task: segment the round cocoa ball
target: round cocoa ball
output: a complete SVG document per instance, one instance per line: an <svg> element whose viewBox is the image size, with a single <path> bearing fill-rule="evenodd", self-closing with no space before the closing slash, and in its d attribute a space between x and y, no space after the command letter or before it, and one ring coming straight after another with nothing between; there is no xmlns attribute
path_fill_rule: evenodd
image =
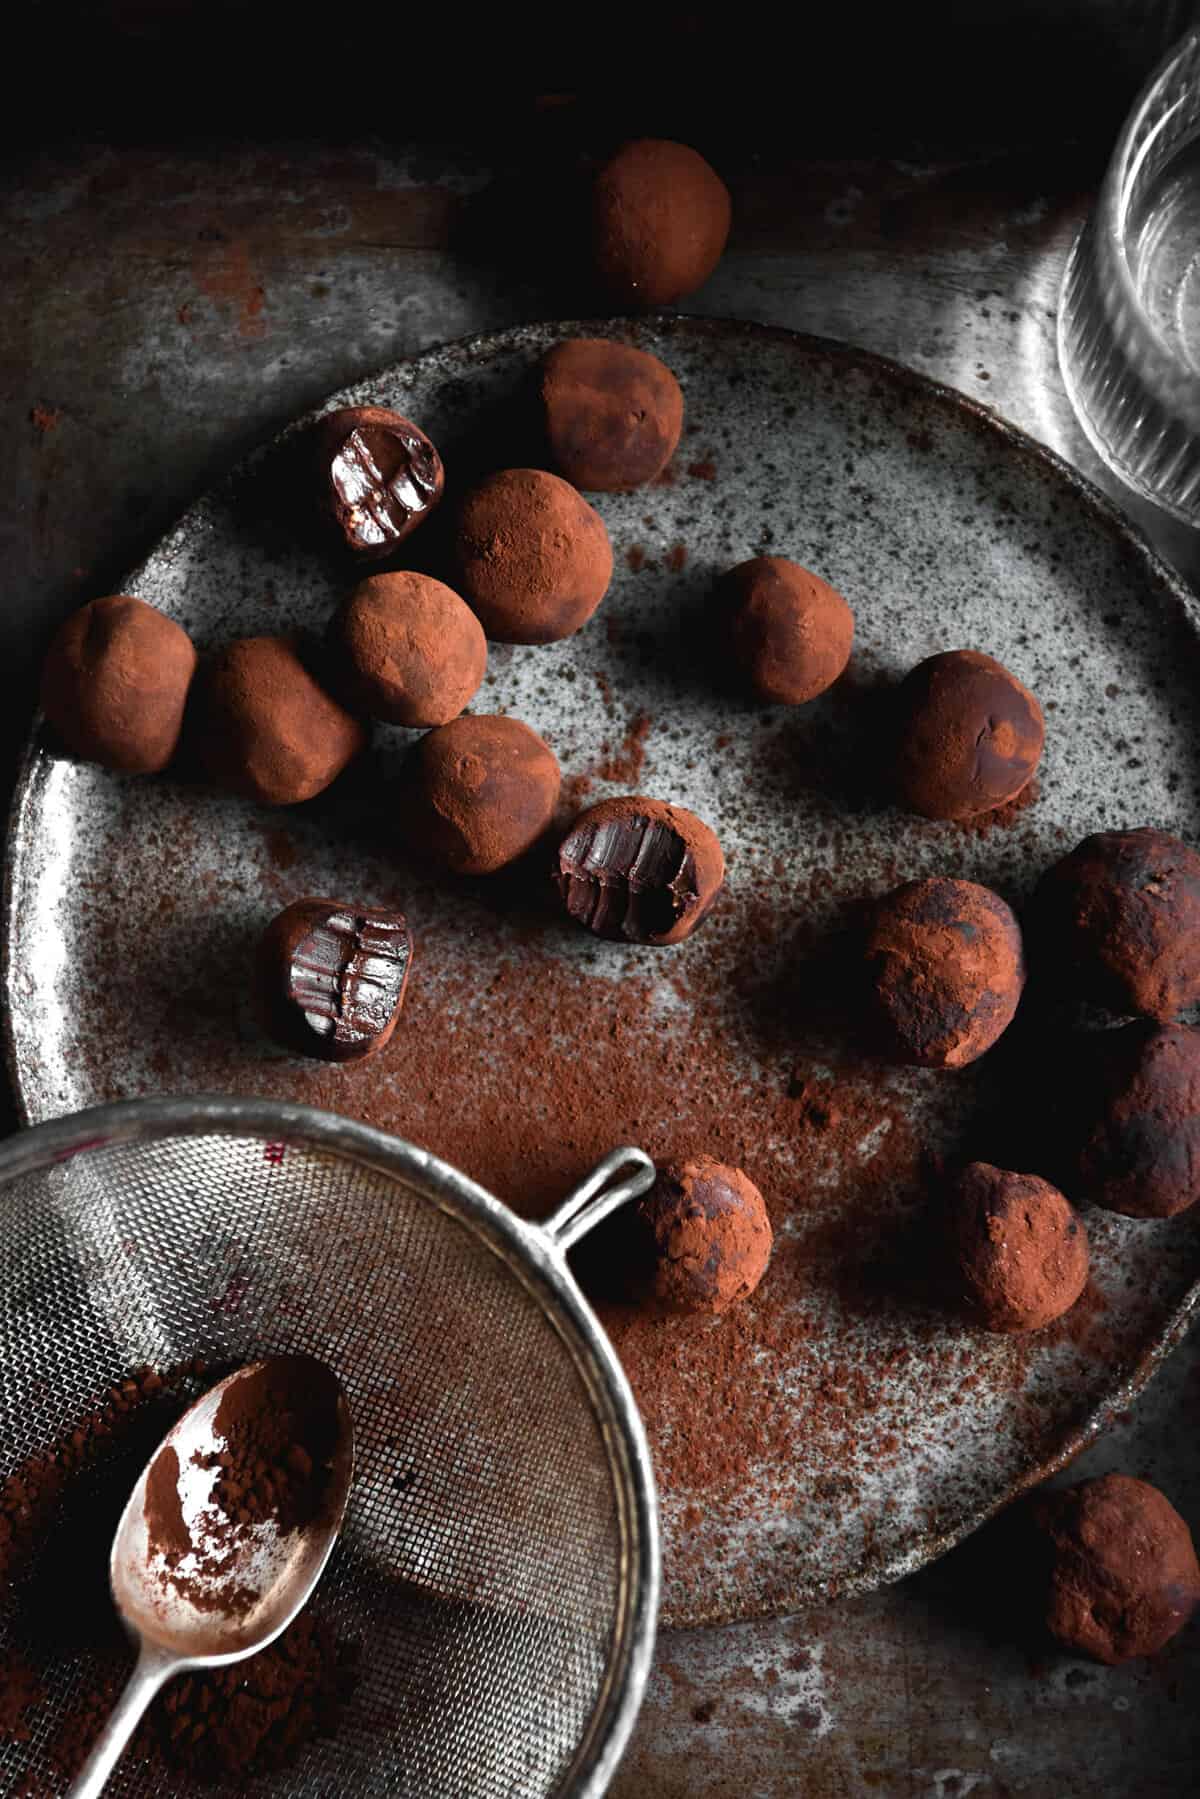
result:
<svg viewBox="0 0 1200 1799"><path fill-rule="evenodd" d="M934 819L963 819L992 810L1015 798L1029 782L1038 764L1044 741L1044 719L1039 701L1003 665L990 656L968 649L940 653L918 664L905 679L898 693L895 783L899 801L907 809Z"/></svg>
<svg viewBox="0 0 1200 1799"><path fill-rule="evenodd" d="M774 1237L762 1194L741 1169L721 1164L707 1155L699 1155L661 1171L652 1191L639 1203L638 1217L649 1239L654 1297L665 1309L680 1312L721 1313L753 1292L766 1272Z"/></svg>
<svg viewBox="0 0 1200 1799"><path fill-rule="evenodd" d="M485 875L499 870L526 852L551 824L561 780L558 762L546 743L526 725L508 716L480 715L459 718L426 734L413 751L401 800L401 825L412 846L459 875Z"/></svg>
<svg viewBox="0 0 1200 1799"><path fill-rule="evenodd" d="M1046 965L1068 980L1080 996L1119 1012L1141 1014L1167 1022L1200 996L1200 856L1176 838L1153 828L1098 833L1089 837L1045 875L1037 896L1036 918Z"/></svg>
<svg viewBox="0 0 1200 1799"><path fill-rule="evenodd" d="M432 577L410 570L371 576L356 587L335 616L332 636L346 679L347 694L358 708L388 723L410 727L443 725L459 715L477 692L487 666L487 642L477 617L452 589Z"/></svg>
<svg viewBox="0 0 1200 1799"><path fill-rule="evenodd" d="M968 881L937 877L905 884L878 902L868 933L865 952L869 1006L876 1037L885 1053L896 1061L934 1068L960 1068L974 1061L993 1046L1015 1015L1025 982L1025 965L1020 927L1010 907L992 890Z"/></svg>
<svg viewBox="0 0 1200 1799"><path fill-rule="evenodd" d="M1100 1035L1101 1072L1093 1090L1079 1162L1082 1195L1105 1209L1138 1218L1164 1218L1185 1210L1200 1196L1200 1032L1184 1026L1131 1025Z"/></svg>
<svg viewBox="0 0 1200 1799"><path fill-rule="evenodd" d="M1038 1176L1007 1171L978 1161L964 1168L952 1185L947 1213L948 1240L957 1287L966 1310L986 1328L1000 1333L1037 1330L1063 1314L1076 1302L1086 1285L1089 1263L1087 1235L1084 1225L1062 1193Z"/></svg>
<svg viewBox="0 0 1200 1799"><path fill-rule="evenodd" d="M383 1048L393 1035L403 1002L412 956L412 936L403 914L392 909L321 898L301 898L274 918L260 942L257 959L257 996L265 1027L283 1046L315 1059L336 1063L366 1059Z"/></svg>
<svg viewBox="0 0 1200 1799"><path fill-rule="evenodd" d="M787 558L763 555L741 563L722 576L718 597L720 610L727 621L732 652L755 692L768 703L801 705L823 692L843 673L849 658L854 632L854 617L844 597L819 577Z"/></svg>
<svg viewBox="0 0 1200 1799"><path fill-rule="evenodd" d="M328 787L365 745L364 727L320 687L307 670L290 638L263 636L235 640L222 651L203 673L199 682L196 727L197 752L211 779L233 791L265 804L290 805L310 799Z"/></svg>
<svg viewBox="0 0 1200 1799"><path fill-rule="evenodd" d="M1045 1541L1049 1566L1046 1621L1051 1632L1066 1648L1110 1665L1157 1653L1187 1622L1200 1602L1200 1571L1189 1527L1162 1492L1148 1483L1126 1475L1110 1474L1040 1496L1034 1505L1034 1519Z"/></svg>
<svg viewBox="0 0 1200 1799"><path fill-rule="evenodd" d="M158 772L168 765L178 745L189 689L196 666L196 652L187 631L152 606L130 595L99 598L68 617L53 639L42 672L40 702L46 717L73 754L114 770L137 774Z"/></svg>
<svg viewBox="0 0 1200 1799"><path fill-rule="evenodd" d="M572 635L586 623L606 593L612 574L612 548L602 519L569 483L542 470L512 469L488 476L467 495L459 516L454 552L460 586L491 640L532 645L553 642Z"/></svg>
<svg viewBox="0 0 1200 1799"><path fill-rule="evenodd" d="M601 937L661 947L687 939L706 915L724 882L724 859L718 838L703 820L686 808L640 795L603 800L580 814L559 847L555 879L569 915Z"/></svg>
<svg viewBox="0 0 1200 1799"><path fill-rule="evenodd" d="M546 435L552 458L562 476L578 488L596 491L627 491L654 480L669 462L679 442L683 420L683 393L674 375L659 359L641 350L607 340L571 339L552 347L543 361L540 390Z"/></svg>
<svg viewBox="0 0 1200 1799"><path fill-rule="evenodd" d="M641 139L628 142L600 168L593 186L591 230L592 264L603 286L617 303L637 307L668 306L694 291L710 277L725 248L732 218L729 191L708 163L693 149L669 140Z"/></svg>
<svg viewBox="0 0 1200 1799"><path fill-rule="evenodd" d="M411 421L389 409L372 405L340 408L318 419L314 432L321 503L346 547L364 562L386 557L425 520L443 497L444 471L440 456L429 438Z"/></svg>

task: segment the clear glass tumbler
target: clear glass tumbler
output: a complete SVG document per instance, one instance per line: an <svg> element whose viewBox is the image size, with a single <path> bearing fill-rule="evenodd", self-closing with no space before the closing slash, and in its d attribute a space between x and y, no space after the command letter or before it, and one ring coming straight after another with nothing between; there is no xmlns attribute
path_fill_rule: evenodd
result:
<svg viewBox="0 0 1200 1799"><path fill-rule="evenodd" d="M1098 455L1130 487L1188 523L1200 526L1200 29L1197 25L1177 43L1143 89L1115 147L1095 209L1071 250L1062 284L1058 324L1059 359L1065 383L1080 422Z"/></svg>

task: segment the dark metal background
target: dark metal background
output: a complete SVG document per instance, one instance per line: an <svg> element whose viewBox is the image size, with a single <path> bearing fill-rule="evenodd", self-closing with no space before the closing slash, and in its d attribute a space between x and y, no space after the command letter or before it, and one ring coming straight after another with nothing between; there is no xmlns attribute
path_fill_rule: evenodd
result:
<svg viewBox="0 0 1200 1799"><path fill-rule="evenodd" d="M579 310L554 234L530 235L513 222L573 135L565 121L600 104L500 104L501 81L471 80L481 106L446 116L443 144L403 144L412 104L432 131L434 108L396 20L394 79L374 61L365 100L338 21L325 21L338 97L306 110L314 78L286 90L279 66L230 27L228 6L158 9L207 21L189 61L186 36L155 40L151 6L117 8L151 35L123 39L126 62L88 67L94 37L66 65L9 57L2 78L41 105L40 148L11 148L0 176L0 568L0 653L13 696L1 722L9 760L26 724L36 661L57 618L100 590L240 451L343 383L426 345L506 323ZM813 58L762 80L761 140L749 144L710 104L721 82L668 84L658 63L624 55L619 124L698 136L732 182L738 226L729 255L691 310L761 319L847 338L950 381L1096 473L1068 410L1055 365L1053 311L1062 259L1103 166L1104 148L1147 65L1195 8L1097 4L996 9L949 39L950 73L920 78L920 55L869 57L869 33L814 26ZM1006 1539L994 1528L919 1577L871 1598L811 1610L789 1622L665 1636L639 1732L613 1791L621 1799L774 1799L797 1795L1148 1799L1194 1791L1200 1627L1194 1626L1154 1662L1112 1672L1050 1656L1005 1615L995 1588ZM1143 1401L1076 1472L1116 1466L1158 1481L1195 1526L1200 1525L1200 1353L1185 1343ZM527 48L544 91L575 84L533 22L506 54ZM1190 533L1153 526L1156 544L1195 582L1200 554ZM752 8L727 49L745 99L754 38ZM604 74L615 62L620 20L595 49ZM241 138L210 141L230 116ZM189 146L180 135L204 125L210 140ZM684 77L693 39L675 37Z"/></svg>

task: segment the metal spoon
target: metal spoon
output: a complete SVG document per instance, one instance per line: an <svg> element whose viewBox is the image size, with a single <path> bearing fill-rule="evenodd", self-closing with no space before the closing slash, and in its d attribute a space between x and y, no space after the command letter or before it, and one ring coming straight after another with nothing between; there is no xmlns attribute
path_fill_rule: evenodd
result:
<svg viewBox="0 0 1200 1799"><path fill-rule="evenodd" d="M110 1558L110 1584L117 1611L139 1647L137 1663L113 1712L67 1798L93 1799L100 1794L148 1705L166 1681L182 1671L226 1666L251 1656L281 1635L307 1602L328 1560L343 1520L353 1469L353 1426L337 1379L323 1363L306 1356L285 1356L246 1366L210 1390L173 1427L141 1474L118 1523ZM177 1586L161 1553L152 1546L146 1515L148 1482L168 1450L176 1452L181 1512L190 1525L206 1504L215 1476L200 1464L226 1447L214 1426L217 1409L233 1384L263 1373L286 1381L327 1419L334 1447L318 1510L311 1522L282 1534L272 1521L240 1527L223 1558L191 1556L175 1566L184 1588ZM203 1564L222 1558L226 1565L217 1573Z"/></svg>

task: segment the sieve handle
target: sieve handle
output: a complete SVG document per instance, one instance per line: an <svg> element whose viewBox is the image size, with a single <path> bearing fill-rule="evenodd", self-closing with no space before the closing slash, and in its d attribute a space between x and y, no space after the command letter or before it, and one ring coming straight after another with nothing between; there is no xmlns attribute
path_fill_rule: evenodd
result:
<svg viewBox="0 0 1200 1799"><path fill-rule="evenodd" d="M143 1638L137 1662L117 1703L78 1776L68 1791L67 1799L96 1799L101 1794L145 1711L163 1684L185 1664L154 1643Z"/></svg>
<svg viewBox="0 0 1200 1799"><path fill-rule="evenodd" d="M648 1190L656 1176L655 1165L641 1149L627 1146L614 1150L599 1163L590 1174L540 1227L558 1250L565 1253L592 1229L620 1206Z"/></svg>

